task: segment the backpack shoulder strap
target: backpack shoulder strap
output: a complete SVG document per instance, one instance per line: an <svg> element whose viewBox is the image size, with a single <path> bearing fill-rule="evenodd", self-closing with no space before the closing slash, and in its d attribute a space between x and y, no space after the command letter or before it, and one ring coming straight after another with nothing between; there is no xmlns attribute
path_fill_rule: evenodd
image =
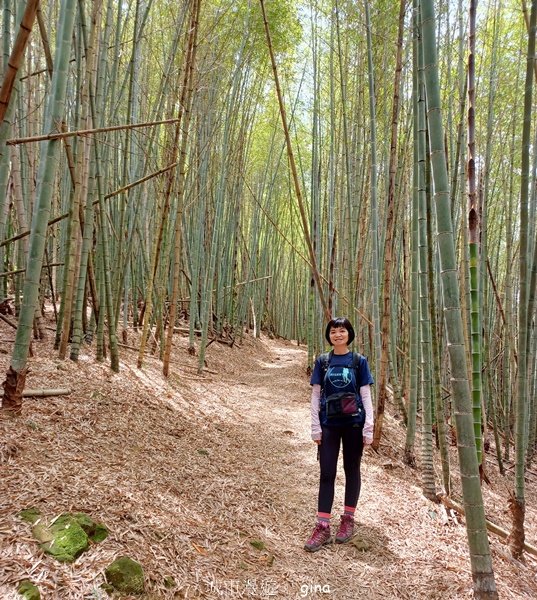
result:
<svg viewBox="0 0 537 600"><path fill-rule="evenodd" d="M333 352L331 350L330 352L322 353L319 357L321 367L323 371L323 376L327 372L329 367Z"/></svg>
<svg viewBox="0 0 537 600"><path fill-rule="evenodd" d="M355 351L353 353L352 363L352 367L353 369L357 369L358 368L363 357L361 354Z"/></svg>

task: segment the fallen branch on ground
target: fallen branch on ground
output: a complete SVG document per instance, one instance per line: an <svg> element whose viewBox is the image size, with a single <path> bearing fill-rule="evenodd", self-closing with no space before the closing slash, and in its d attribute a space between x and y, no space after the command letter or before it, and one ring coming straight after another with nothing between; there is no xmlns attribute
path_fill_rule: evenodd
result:
<svg viewBox="0 0 537 600"><path fill-rule="evenodd" d="M446 507L454 510L464 516L465 512L463 507L448 496L440 496L440 500ZM486 525L488 530L502 538L507 539L509 535L509 532L496 525L488 520L486 520ZM537 548L525 542L524 545L524 550L533 556L537 556Z"/></svg>
<svg viewBox="0 0 537 600"><path fill-rule="evenodd" d="M56 389L52 388L41 388L39 389L28 389L23 391L22 396L25 397L47 397L52 396L71 395L71 389L67 388L60 388Z"/></svg>
<svg viewBox="0 0 537 600"><path fill-rule="evenodd" d="M10 326L11 327L15 329L17 329L17 324L12 321L7 317L1 314L0 315L0 319Z"/></svg>

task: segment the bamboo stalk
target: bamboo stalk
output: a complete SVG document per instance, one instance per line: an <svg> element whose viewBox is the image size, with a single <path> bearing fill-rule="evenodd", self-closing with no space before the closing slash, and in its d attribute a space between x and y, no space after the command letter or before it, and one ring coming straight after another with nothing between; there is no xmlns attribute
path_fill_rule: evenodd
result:
<svg viewBox="0 0 537 600"><path fill-rule="evenodd" d="M39 6L36 15L37 19L45 56L47 67L46 69L37 73L48 72L50 80L52 79L53 69L53 60L43 16L41 6Z"/></svg>
<svg viewBox="0 0 537 600"><path fill-rule="evenodd" d="M435 11L433 0L421 0L421 33L423 37L423 51L427 59L424 71L426 92L432 176L435 191L436 221L436 233L440 259L444 321L450 360L454 410L457 428L457 442L464 504L468 511L467 526L469 551L475 596L482 599L498 600L486 529L485 516L473 430L471 395L467 375L466 352L464 341L457 265L451 215L449 183L445 152L437 52Z"/></svg>
<svg viewBox="0 0 537 600"><path fill-rule="evenodd" d="M22 269L18 269L6 272L0 273L0 278L18 274L26 272L26 268L20 268ZM64 264L63 262L44 264L43 263L42 268L42 269L47 268L61 266L65 265Z"/></svg>
<svg viewBox="0 0 537 600"><path fill-rule="evenodd" d="M39 0L28 0L20 25L19 31L16 38L8 63L5 69L3 81L0 90L0 126L4 119L9 103L16 77L24 56L25 49L34 24L36 14L39 4Z"/></svg>
<svg viewBox="0 0 537 600"><path fill-rule="evenodd" d="M22 397L44 397L57 396L70 395L73 391L69 388L37 388L35 389L27 389L22 392Z"/></svg>
<svg viewBox="0 0 537 600"><path fill-rule="evenodd" d="M6 142L7 145L16 145L51 140L64 139L70 137L91 135L108 132L129 130L166 124L173 124L180 121L177 119L167 119L165 120L139 123L106 127L88 129L82 130L61 132L21 138L8 139Z"/></svg>
<svg viewBox="0 0 537 600"><path fill-rule="evenodd" d="M190 127L194 88L194 72L197 50L197 45L201 0L196 0L192 6L192 14L191 29L185 66L182 106L182 115L184 119L181 143L179 147L179 131L177 131L173 147L173 156L176 157L179 152L179 169L177 185L177 209L174 227L175 241L173 254L172 281L169 312L169 328L163 348L163 375L168 378L174 326L177 312L177 300L179 292L179 280L181 261L182 231L182 221L184 206L185 184L185 170L187 146ZM166 191L166 204L168 203L172 188L174 179L171 175L168 179L168 185Z"/></svg>
<svg viewBox="0 0 537 600"><path fill-rule="evenodd" d="M378 380L379 384L372 446L376 451L379 447L382 431L386 398L386 387L389 377L389 371L390 353L389 349L390 327L390 319L392 308L392 294L391 285L393 277L392 269L395 241L395 217L399 198L396 192L396 177L399 122L401 77L402 70L404 21L406 6L406 0L400 0L399 9L398 30L391 123L388 194L386 205L386 230L384 246L384 259L382 311L380 324L381 346L380 365L375 365L379 371Z"/></svg>
<svg viewBox="0 0 537 600"><path fill-rule="evenodd" d="M54 181L57 171L60 146L53 141L49 141L45 146L41 159L39 177L39 192L34 208L36 217L32 222L32 232L29 245L30 251L23 292L23 300L11 362L5 381L3 409L12 410L18 414L22 408L21 396L27 372L27 362L35 313L38 306L40 277L44 254L48 219L51 208ZM68 74L68 64L75 19L75 7L67 0L63 0L59 12L55 64L50 99L47 107L46 122L44 128L48 130L62 121L66 95Z"/></svg>

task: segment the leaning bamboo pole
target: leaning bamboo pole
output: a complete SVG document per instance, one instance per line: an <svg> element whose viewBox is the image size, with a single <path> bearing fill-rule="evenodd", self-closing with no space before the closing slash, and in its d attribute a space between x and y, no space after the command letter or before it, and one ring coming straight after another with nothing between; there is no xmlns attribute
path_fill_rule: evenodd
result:
<svg viewBox="0 0 537 600"><path fill-rule="evenodd" d="M131 189L144 183L177 167L180 161L176 161L162 168L124 186L104 195L102 199L107 200L112 198L120 194L129 189ZM0 248L10 244L22 238L31 234L31 230L27 230L5 240L0 243ZM48 221L47 228L69 217L70 212L66 212ZM101 201L98 199L93 201L93 206L95 206Z"/></svg>
<svg viewBox="0 0 537 600"><path fill-rule="evenodd" d="M313 274L322 308L325 318L329 320L330 315L323 290L318 267L318 263L314 251L300 184L287 120L285 106L279 80L279 77L272 44L269 26L266 14L264 0L260 0L260 3L268 48L271 61L282 122L286 143L287 152L293 180L295 194L298 202L301 219L302 227L307 246L310 259L313 269Z"/></svg>
<svg viewBox="0 0 537 600"><path fill-rule="evenodd" d="M177 118L169 119L129 124L120 125L105 127L84 129L71 131L59 132L21 138L13 138L6 141L6 145L15 145L62 139L72 137L82 137L90 135L120 131L124 131L161 125L175 124L181 121Z"/></svg>

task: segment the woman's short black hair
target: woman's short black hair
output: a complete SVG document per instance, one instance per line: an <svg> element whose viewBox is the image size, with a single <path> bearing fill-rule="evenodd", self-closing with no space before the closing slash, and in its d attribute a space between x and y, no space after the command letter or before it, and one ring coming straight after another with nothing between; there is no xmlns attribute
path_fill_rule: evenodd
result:
<svg viewBox="0 0 537 600"><path fill-rule="evenodd" d="M331 328L346 328L349 334L348 344L351 344L355 337L355 332L352 325L348 319L344 317L338 317L330 320L327 325L325 332L325 338L331 346L330 333Z"/></svg>

